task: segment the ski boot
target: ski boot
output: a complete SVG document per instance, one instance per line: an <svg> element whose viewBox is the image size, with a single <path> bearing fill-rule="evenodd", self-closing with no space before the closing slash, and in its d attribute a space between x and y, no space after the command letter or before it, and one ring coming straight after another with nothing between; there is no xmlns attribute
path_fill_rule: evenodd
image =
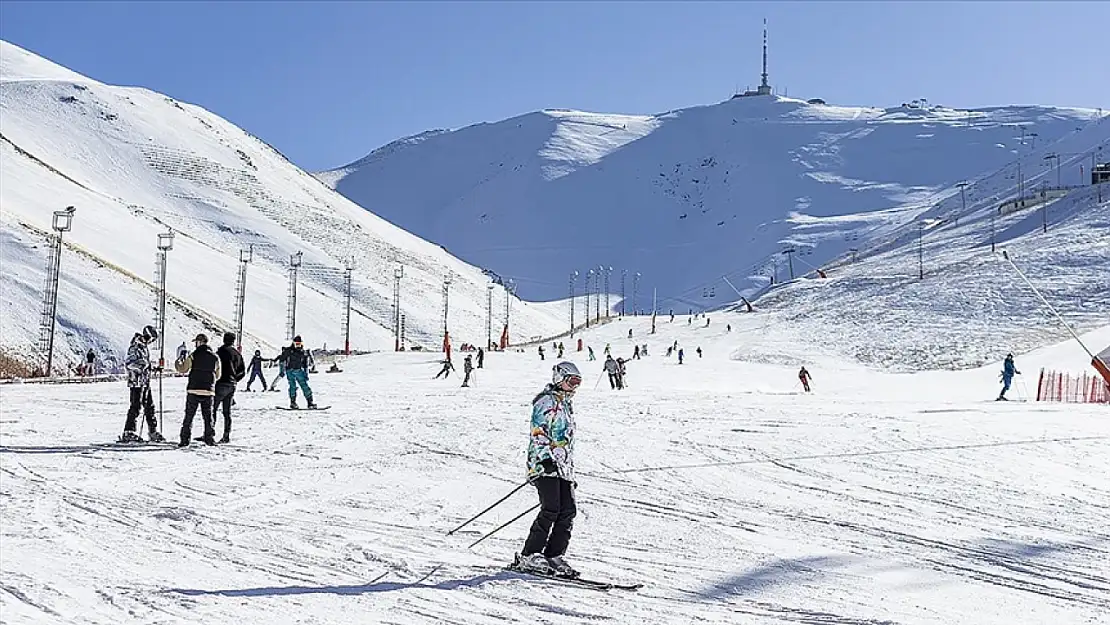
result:
<svg viewBox="0 0 1110 625"><path fill-rule="evenodd" d="M293 410L297 410L300 408L299 407L296 400L294 399L290 401L290 409Z"/></svg>
<svg viewBox="0 0 1110 625"><path fill-rule="evenodd" d="M226 444L230 443L230 441L229 434L225 434L218 442L220 444Z"/></svg>
<svg viewBox="0 0 1110 625"><path fill-rule="evenodd" d="M571 567L562 556L556 556L547 559L556 576L572 579L578 578L580 574L579 572Z"/></svg>
<svg viewBox="0 0 1110 625"><path fill-rule="evenodd" d="M308 410L309 409L317 409L318 407L316 403L312 401L309 401L307 405Z"/></svg>
<svg viewBox="0 0 1110 625"><path fill-rule="evenodd" d="M553 575L555 572L547 558L540 553L525 555L517 553L514 557L514 561L510 568L522 572L543 575Z"/></svg>
<svg viewBox="0 0 1110 625"><path fill-rule="evenodd" d="M161 443L166 442L165 438L158 431L152 431L149 436L149 442L154 443Z"/></svg>
<svg viewBox="0 0 1110 625"><path fill-rule="evenodd" d="M142 438L135 432L130 430L127 430L119 437L118 442L123 443L140 443L144 442Z"/></svg>

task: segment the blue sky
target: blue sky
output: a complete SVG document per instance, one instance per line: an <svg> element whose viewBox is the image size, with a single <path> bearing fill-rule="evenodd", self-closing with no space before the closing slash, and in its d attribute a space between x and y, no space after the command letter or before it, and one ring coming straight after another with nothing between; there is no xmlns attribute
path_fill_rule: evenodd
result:
<svg viewBox="0 0 1110 625"><path fill-rule="evenodd" d="M1048 104L1110 108L1110 85L1105 64L1110 3L815 2L737 3L348 2L0 2L0 37L105 83L142 86L205 107L270 142L303 168L317 170L341 166L392 140L432 128L452 128L552 107L610 112L651 113L725 100L733 90L758 83L761 21L766 16L771 28L771 83L797 97L821 97L833 103L891 106L916 98L953 106Z"/></svg>

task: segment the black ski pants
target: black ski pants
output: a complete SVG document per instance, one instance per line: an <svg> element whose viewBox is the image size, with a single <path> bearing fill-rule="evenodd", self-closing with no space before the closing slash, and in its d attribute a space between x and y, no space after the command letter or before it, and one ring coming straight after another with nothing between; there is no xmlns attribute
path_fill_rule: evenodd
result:
<svg viewBox="0 0 1110 625"><path fill-rule="evenodd" d="M557 477L541 477L534 480L533 484L537 489L540 499L540 511L533 523L522 551L523 556L539 552L549 558L563 555L566 551L570 540L576 509L573 483Z"/></svg>
<svg viewBox="0 0 1110 625"><path fill-rule="evenodd" d="M471 371L465 371L464 374L465 375L464 380L462 384L463 387L467 387L469 386L469 382L471 375Z"/></svg>
<svg viewBox="0 0 1110 625"><path fill-rule="evenodd" d="M130 403L125 424L124 431L135 432L140 409L142 409L148 428L149 432L157 432L157 423L154 415L155 411L152 395L149 385L136 388L130 388Z"/></svg>
<svg viewBox="0 0 1110 625"><path fill-rule="evenodd" d="M618 384L618 373L609 373L608 376L611 387L611 389L617 389L619 385Z"/></svg>
<svg viewBox="0 0 1110 625"><path fill-rule="evenodd" d="M204 424L204 438L214 441L213 404L213 396L187 393L185 415L181 430L181 442L187 444L191 441L192 431L192 423L199 406Z"/></svg>
<svg viewBox="0 0 1110 625"><path fill-rule="evenodd" d="M259 369L252 369L251 374L246 387L248 391L256 378L261 380L263 391L266 391L268 387L267 382L261 370Z"/></svg>
<svg viewBox="0 0 1110 625"><path fill-rule="evenodd" d="M231 408L233 401L233 397L236 391L236 385L232 383L217 383L215 390L214 411L217 412L222 409L224 418L224 438L229 438L232 423L231 418ZM216 415L213 415L214 419Z"/></svg>

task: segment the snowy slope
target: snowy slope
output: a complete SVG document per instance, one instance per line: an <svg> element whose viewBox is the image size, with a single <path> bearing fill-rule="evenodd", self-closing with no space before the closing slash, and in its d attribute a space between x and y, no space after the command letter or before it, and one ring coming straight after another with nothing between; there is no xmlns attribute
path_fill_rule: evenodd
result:
<svg viewBox="0 0 1110 625"><path fill-rule="evenodd" d="M0 42L0 226L3 230L3 350L28 359L34 355L46 252L42 231L49 231L52 211L77 206L73 232L67 234L60 291L58 361L64 363L90 346L121 352L135 329L151 319L156 236L168 226L176 230L175 248L170 252L167 287L171 300L167 335L173 344L202 329L219 332L231 326L239 251L253 244L255 259L248 272L244 347L271 349L285 338L288 259L295 252L304 252L298 295L297 331L313 346L342 346L343 266L347 258L355 259L351 345L356 349L389 349L394 267L405 265L402 300L409 342L434 349L442 338L442 284L445 276L452 276L449 326L456 342L485 342L488 277L481 270L357 207L303 172L263 142L209 112L144 89L107 86L71 72L7 42ZM511 321L513 337L549 334L562 322L514 298ZM494 337L498 336L503 320L505 290L494 289Z"/></svg>
<svg viewBox="0 0 1110 625"><path fill-rule="evenodd" d="M316 176L369 210L452 251L468 261L518 277L524 298L546 299L565 297L569 272L612 266L610 292L619 293L620 270L627 270L626 295L631 298L631 273L642 273L639 308L649 308L651 289L657 287L663 308L713 307L729 289L722 274L743 292L764 285L754 274L771 270L773 254L793 245L802 260L817 266L894 229L953 193L955 183L984 176L1024 156L1039 175L1045 168L1033 155L1064 137L1094 126L1095 110L1038 106L1019 106L969 110L898 107L888 109L815 105L791 98L747 97L653 116L610 115L550 109L451 131L435 131L394 142L351 164ZM1079 167L1070 167L1062 182L1077 184Z"/></svg>
<svg viewBox="0 0 1110 625"><path fill-rule="evenodd" d="M743 334L708 334L691 324L664 324L650 337L647 318L625 318L584 335L598 353L607 341L617 355L629 356L628 329L652 354L629 364L629 389L618 393L596 385L601 365L573 354L588 378L575 401L579 511L568 556L587 576L645 583L636 595L580 589L498 571L523 542L529 521L520 520L471 550L466 546L533 504L535 495L525 490L454 537L444 533L522 482L529 400L550 374L550 364L529 353L492 354L473 387L431 379L436 365L430 355L382 353L347 360L343 374L313 376L316 394L333 409L312 415L273 410L276 395L240 394L231 447L120 449L102 447L121 427L124 389L118 384L1 387L0 480L0 612L10 625L73 623L89 625L161 623L472 625L519 623L913 625L1101 624L1110 610L1107 455L1110 427L1105 407L996 402L998 362L970 371L888 374L790 346L812 342L804 327L784 348L782 365L733 361ZM1027 397L1039 365L1083 368L1086 359L1072 342L1017 356L1022 375L1010 396ZM167 432L177 426L183 389L180 379L167 384ZM795 372L804 361L814 375L814 396L798 394ZM751 315L719 312L711 325L750 323ZM662 355L673 340L686 348L685 365ZM1085 335L1091 344L1110 344L1110 325ZM101 407L90 420L87 405Z"/></svg>

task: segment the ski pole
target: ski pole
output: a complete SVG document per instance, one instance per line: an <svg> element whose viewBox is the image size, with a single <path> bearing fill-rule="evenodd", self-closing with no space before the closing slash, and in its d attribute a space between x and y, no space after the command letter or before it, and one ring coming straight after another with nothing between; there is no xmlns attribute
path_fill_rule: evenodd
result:
<svg viewBox="0 0 1110 625"><path fill-rule="evenodd" d="M502 503L530 482L526 480L500 499L488 507L448 532L447 533L448 536L456 532Z"/></svg>
<svg viewBox="0 0 1110 625"><path fill-rule="evenodd" d="M604 369L599 375L596 382L595 383L594 390L597 390L599 384L602 378L605 374L605 373Z"/></svg>
<svg viewBox="0 0 1110 625"><path fill-rule="evenodd" d="M468 549L473 547L490 537L494 534L508 526L541 506L539 502L532 507L483 536L469 546Z"/></svg>

